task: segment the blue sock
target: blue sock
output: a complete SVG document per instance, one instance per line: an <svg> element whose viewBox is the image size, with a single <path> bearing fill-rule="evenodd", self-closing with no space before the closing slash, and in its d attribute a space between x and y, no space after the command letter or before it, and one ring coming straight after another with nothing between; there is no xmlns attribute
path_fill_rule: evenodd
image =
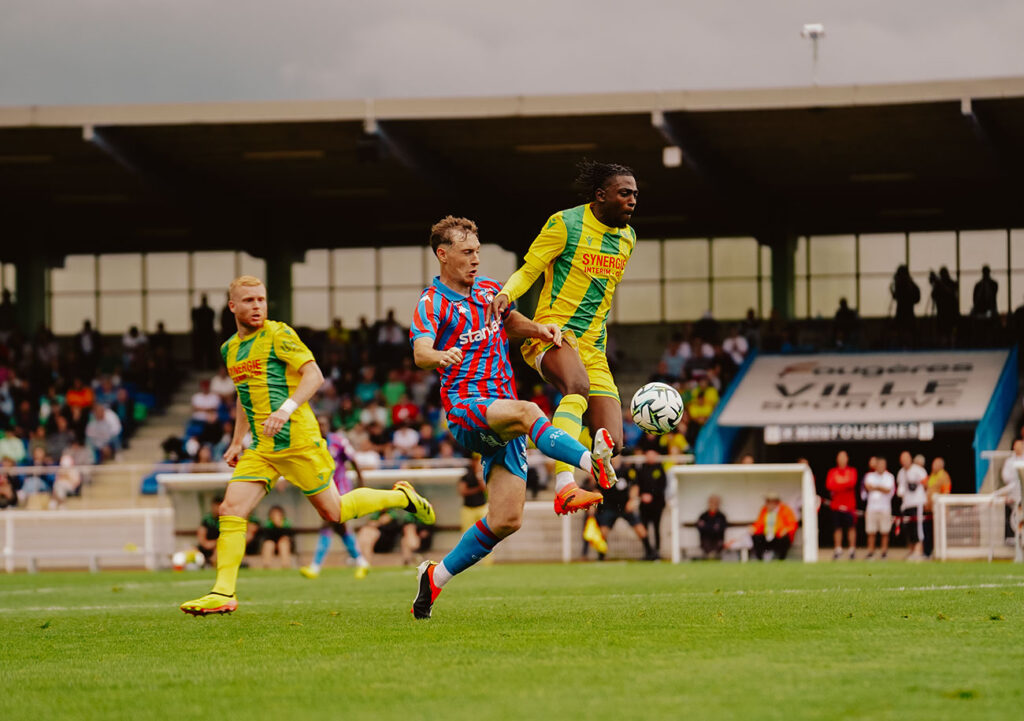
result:
<svg viewBox="0 0 1024 721"><path fill-rule="evenodd" d="M455 575L465 570L488 555L500 540L491 530L487 524L486 519L482 519L466 531L456 546L442 559L442 565L450 575Z"/></svg>
<svg viewBox="0 0 1024 721"><path fill-rule="evenodd" d="M357 560L361 557L361 555L356 544L356 541L353 535L345 531L341 536L341 539L347 551L352 559Z"/></svg>
<svg viewBox="0 0 1024 721"><path fill-rule="evenodd" d="M325 528L320 531L318 538L313 561L313 565L317 567L321 566L330 548L332 532L330 528Z"/></svg>
<svg viewBox="0 0 1024 721"><path fill-rule="evenodd" d="M587 449L575 439L563 431L554 427L546 418L542 417L536 420L531 427L529 436L539 450L546 455L558 461L564 462L589 472L590 468L583 465L584 456L588 455Z"/></svg>

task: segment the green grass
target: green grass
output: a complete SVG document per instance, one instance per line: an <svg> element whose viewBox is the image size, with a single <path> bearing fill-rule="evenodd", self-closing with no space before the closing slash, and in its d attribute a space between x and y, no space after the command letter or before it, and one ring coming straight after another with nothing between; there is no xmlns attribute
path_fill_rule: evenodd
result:
<svg viewBox="0 0 1024 721"><path fill-rule="evenodd" d="M842 564L622 564L498 566L476 568L453 581L439 599L433 620L415 623L407 612L415 582L411 570L378 569L362 582L343 569L330 569L315 583L292 572L242 571L240 610L231 616L192 619L177 611L177 604L207 591L212 573L52 573L0 577L0 719L403 719L796 719L975 719L1020 718L1024 697L1024 567L1008 564Z"/></svg>

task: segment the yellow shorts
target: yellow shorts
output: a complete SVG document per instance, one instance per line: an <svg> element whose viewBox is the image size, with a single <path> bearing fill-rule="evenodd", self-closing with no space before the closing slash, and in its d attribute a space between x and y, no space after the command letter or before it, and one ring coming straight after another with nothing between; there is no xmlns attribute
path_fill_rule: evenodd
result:
<svg viewBox="0 0 1024 721"><path fill-rule="evenodd" d="M324 491L333 481L335 466L334 460L327 449L325 441L319 441L310 446L270 452L263 452L250 449L243 453L235 468L231 481L261 481L265 483L268 492L272 489L278 478L283 477L301 490L307 496L312 496Z"/></svg>
<svg viewBox="0 0 1024 721"><path fill-rule="evenodd" d="M579 342L572 330L563 330L563 342L577 351L586 370L590 381L589 395L608 397L620 400L619 393L608 365L606 354L602 351L589 344ZM521 350L524 360L544 378L541 365L545 353L553 347L553 343L546 343L536 339L528 339L523 343Z"/></svg>

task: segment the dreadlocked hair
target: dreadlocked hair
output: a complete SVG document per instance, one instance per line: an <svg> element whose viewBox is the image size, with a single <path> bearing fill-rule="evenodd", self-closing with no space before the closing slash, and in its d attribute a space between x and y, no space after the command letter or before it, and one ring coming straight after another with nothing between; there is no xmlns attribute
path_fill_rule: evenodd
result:
<svg viewBox="0 0 1024 721"><path fill-rule="evenodd" d="M583 158L576 166L578 173L575 183L584 197L588 200L592 200L598 190L604 187L609 179L621 175L636 177L635 172L630 167L612 163L602 163Z"/></svg>

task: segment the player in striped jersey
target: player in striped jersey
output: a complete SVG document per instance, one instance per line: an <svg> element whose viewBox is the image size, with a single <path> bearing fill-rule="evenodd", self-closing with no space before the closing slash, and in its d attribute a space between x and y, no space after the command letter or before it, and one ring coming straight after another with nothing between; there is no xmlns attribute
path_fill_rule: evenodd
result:
<svg viewBox="0 0 1024 721"><path fill-rule="evenodd" d="M440 273L420 297L410 330L415 362L422 369L437 369L441 377L441 397L453 437L468 450L481 454L489 494L488 515L469 529L440 564L427 560L418 568L418 592L411 611L416 618L429 618L438 593L449 580L489 554L496 544L520 528L526 492L526 434L544 454L592 473L604 484L605 464L572 437L552 427L537 404L517 399L508 353L508 334L533 338L560 347L562 334L556 325L536 323L509 307L485 323L485 314L500 287L495 281L478 275L480 241L476 224L467 219L448 216L432 227L430 243L440 265ZM580 490L564 498L559 513L570 513L600 503L601 494Z"/></svg>
<svg viewBox="0 0 1024 721"><path fill-rule="evenodd" d="M244 554L247 518L281 475L302 490L324 520L338 523L387 508L405 508L427 523L434 523L434 510L407 482L400 481L390 490L359 488L340 496L332 480L335 467L308 401L323 382L323 375L311 352L288 325L266 319L267 305L266 290L261 280L251 276L240 276L229 287L229 307L236 320L238 332L221 347L222 357L237 389L235 432L223 459L235 469L219 509L216 581L211 593L181 605L181 611L194 615L229 613L237 609L236 588L238 570ZM242 439L251 429L252 445L242 453Z"/></svg>
<svg viewBox="0 0 1024 721"><path fill-rule="evenodd" d="M515 272L492 302L488 315L499 315L543 274L544 282L533 320L543 324L555 324L561 329L564 343L559 345L540 339L529 339L522 344L523 358L564 395L553 415L553 425L578 438L587 411L596 454L605 459L622 449L622 414L621 401L606 359L606 322L614 293L636 244L636 235L629 223L639 195L633 170L625 166L582 161L577 184L585 191L588 203L553 214L530 247L523 266ZM571 467L556 462L556 493L573 492L574 485ZM609 460L606 468L607 488L616 483L615 473Z"/></svg>
<svg viewBox="0 0 1024 721"><path fill-rule="evenodd" d="M319 421L321 433L326 440L328 450L335 463L333 481L340 494L344 495L353 489L352 476L356 478L359 487L364 487L364 482L361 470L355 459L355 451L349 440L340 429L330 432L329 419L321 417ZM318 579L324 559L330 549L332 538L335 533L339 536L350 557L356 564L355 578L362 579L367 576L370 564L360 552L353 534L349 533L344 523L325 522L320 530L313 558L310 564L299 569L301 575L309 579ZM349 465L353 468L350 472Z"/></svg>

